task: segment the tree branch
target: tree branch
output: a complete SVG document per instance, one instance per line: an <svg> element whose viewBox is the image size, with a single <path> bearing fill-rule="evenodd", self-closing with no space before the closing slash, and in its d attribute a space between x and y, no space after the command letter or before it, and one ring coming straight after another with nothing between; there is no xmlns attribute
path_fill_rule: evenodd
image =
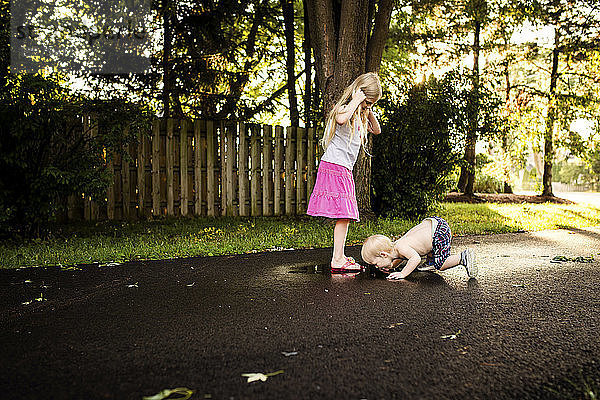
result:
<svg viewBox="0 0 600 400"><path fill-rule="evenodd" d="M393 0L380 0L377 13L375 17L375 21L372 35L369 39L367 46L366 65L366 70L372 72L378 72L380 67L382 56L389 33L389 28L392 10L393 10Z"/></svg>
<svg viewBox="0 0 600 400"><path fill-rule="evenodd" d="M245 121L251 118L255 115L263 110L274 101L284 93L287 89L289 83L286 83L276 91L268 98L264 101L255 107L251 109L245 111L240 117L241 120ZM294 83L301 75L305 73L306 69L297 74L294 79Z"/></svg>

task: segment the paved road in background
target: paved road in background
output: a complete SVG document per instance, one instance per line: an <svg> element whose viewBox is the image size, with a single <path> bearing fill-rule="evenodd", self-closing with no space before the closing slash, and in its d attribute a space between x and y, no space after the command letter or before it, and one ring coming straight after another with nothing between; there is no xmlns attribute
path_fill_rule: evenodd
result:
<svg viewBox="0 0 600 400"><path fill-rule="evenodd" d="M331 275L322 264L327 262L330 250L303 250L233 256L130 263L121 266L87 267L82 271L36 270L0 271L0 396L4 399L141 399L167 388L187 387L195 391L192 399L516 399L582 398L585 385L600 390L600 302L599 289L600 228L454 238L454 252L473 246L479 257L480 277L468 281L463 268L440 273L414 273L410 280L390 282L367 272L354 276ZM264 381L248 383L244 373L278 373ZM359 248L351 248L349 254L358 257ZM580 257L596 257L591 263ZM556 255L567 261L552 261Z"/></svg>
<svg viewBox="0 0 600 400"><path fill-rule="evenodd" d="M573 201L577 203L583 203L591 205L595 207L600 208L600 193L596 192L554 192L555 196ZM540 192L528 191L520 191L515 194L534 195L539 195Z"/></svg>

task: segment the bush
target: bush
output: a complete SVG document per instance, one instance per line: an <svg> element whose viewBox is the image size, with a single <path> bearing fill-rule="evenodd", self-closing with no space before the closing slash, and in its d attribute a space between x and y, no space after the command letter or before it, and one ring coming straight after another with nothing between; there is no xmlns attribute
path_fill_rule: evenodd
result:
<svg viewBox="0 0 600 400"><path fill-rule="evenodd" d="M504 183L498 179L492 176L484 174L480 172L475 177L474 188L474 192L479 193L499 193L503 192L504 187Z"/></svg>
<svg viewBox="0 0 600 400"><path fill-rule="evenodd" d="M41 228L55 215L60 203L56 199L65 199L68 195L85 193L98 200L103 199L110 175L106 168L105 150L114 148L120 149L122 144L136 135L143 123L138 123L131 115L139 112L133 107L116 103L91 102L68 93L57 80L36 75L22 75L11 79L0 95L0 195L0 234L38 236ZM99 133L96 137L83 130L82 115L91 112L98 113ZM135 121L128 138L123 137L123 129L117 129L131 119Z"/></svg>
<svg viewBox="0 0 600 400"><path fill-rule="evenodd" d="M451 184L450 176L461 155L461 137L456 132L456 121L461 120L460 98L463 94L453 75L448 75L440 81L432 79L425 83L417 85L409 90L406 100L400 103L384 98L377 104L384 110L381 119L383 134L375 137L373 145L372 174L372 202L375 212L379 215L409 218L420 218L427 214L432 205L443 198Z"/></svg>

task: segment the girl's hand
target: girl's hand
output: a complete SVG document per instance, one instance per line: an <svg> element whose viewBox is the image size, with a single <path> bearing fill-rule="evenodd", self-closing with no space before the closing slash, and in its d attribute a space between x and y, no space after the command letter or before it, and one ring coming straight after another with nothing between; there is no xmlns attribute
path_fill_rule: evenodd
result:
<svg viewBox="0 0 600 400"><path fill-rule="evenodd" d="M352 95L352 101L356 101L356 104L361 104L366 98L366 96L362 90L363 89L358 89L354 91Z"/></svg>

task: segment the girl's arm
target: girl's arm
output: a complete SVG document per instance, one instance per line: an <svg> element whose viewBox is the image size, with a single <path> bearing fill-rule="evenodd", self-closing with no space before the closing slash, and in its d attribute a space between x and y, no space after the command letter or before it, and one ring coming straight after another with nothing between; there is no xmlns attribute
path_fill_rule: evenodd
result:
<svg viewBox="0 0 600 400"><path fill-rule="evenodd" d="M336 117L336 122L341 125L345 125L352 116L356 110L360 105L366 98L365 94L362 90L358 89L352 94L352 98L349 104L341 107Z"/></svg>
<svg viewBox="0 0 600 400"><path fill-rule="evenodd" d="M370 108L369 107L368 122L368 131L376 135L380 134L381 130L380 125L375 114L374 114Z"/></svg>

